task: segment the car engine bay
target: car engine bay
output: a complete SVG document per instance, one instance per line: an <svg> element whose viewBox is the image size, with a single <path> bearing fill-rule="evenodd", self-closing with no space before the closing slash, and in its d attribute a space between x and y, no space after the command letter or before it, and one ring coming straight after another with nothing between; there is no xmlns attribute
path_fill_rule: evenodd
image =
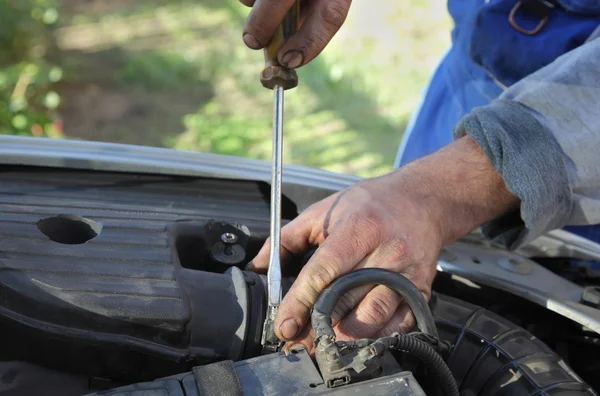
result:
<svg viewBox="0 0 600 396"><path fill-rule="evenodd" d="M243 270L269 236L269 184L250 180L4 165L0 174L0 384L0 395L107 395L116 396L285 395L294 394L429 395L444 394L434 371L408 351L409 347L386 349L368 364L344 370L348 376L330 376L325 354L315 362L305 349L261 355L261 333L266 311L266 276ZM467 238L443 249L431 301L426 305L431 312L438 351L462 395L593 395L600 384L600 337L595 317L600 300L598 279L583 270L575 271L564 257L531 257L506 251L475 238ZM289 288L308 256L284 266L285 291ZM282 210L284 224L296 217L302 206L286 195ZM541 299L544 291L557 299Z"/></svg>

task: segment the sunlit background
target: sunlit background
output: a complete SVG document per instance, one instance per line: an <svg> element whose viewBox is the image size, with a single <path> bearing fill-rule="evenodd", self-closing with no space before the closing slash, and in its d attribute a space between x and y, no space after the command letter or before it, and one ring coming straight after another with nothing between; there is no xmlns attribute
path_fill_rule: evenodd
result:
<svg viewBox="0 0 600 396"><path fill-rule="evenodd" d="M231 0L0 0L0 133L125 143L266 159L270 158L271 93L260 86L258 76L263 66L262 52L249 50L241 42L241 29L249 9ZM428 77L449 40L451 24L443 0L355 0L346 24L320 58L299 70L300 86L286 95L285 162L372 177L390 170L406 123Z"/></svg>

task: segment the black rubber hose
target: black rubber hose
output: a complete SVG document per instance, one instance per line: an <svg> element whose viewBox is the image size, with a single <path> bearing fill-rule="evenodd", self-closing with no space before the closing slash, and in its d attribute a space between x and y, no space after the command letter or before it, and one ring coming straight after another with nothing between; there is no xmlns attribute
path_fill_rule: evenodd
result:
<svg viewBox="0 0 600 396"><path fill-rule="evenodd" d="M332 328L331 317L333 311L341 296L350 290L357 287L370 284L384 285L393 290L405 299L414 314L418 329L439 339L433 316L424 297L414 284L402 275L390 270L371 268L355 271L338 278L321 293L313 309L311 317L311 323L315 333L316 342L323 336L328 336L335 339L335 334Z"/></svg>
<svg viewBox="0 0 600 396"><path fill-rule="evenodd" d="M440 355L429 345L423 341L413 336L398 333L391 337L385 337L376 341L372 345L376 350L381 351L390 348L408 353L419 359L425 366L430 374L434 377L436 385L440 387L443 395L448 396L460 396L456 382L449 368Z"/></svg>

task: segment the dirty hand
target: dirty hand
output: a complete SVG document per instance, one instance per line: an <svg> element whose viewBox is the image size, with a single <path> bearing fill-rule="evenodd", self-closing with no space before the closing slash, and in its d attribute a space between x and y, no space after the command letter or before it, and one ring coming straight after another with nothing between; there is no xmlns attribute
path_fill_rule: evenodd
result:
<svg viewBox="0 0 600 396"><path fill-rule="evenodd" d="M337 32L345 20L352 0L301 0L300 30L284 44L279 52L278 57L280 64L292 69L302 66L316 57L325 47ZM243 39L247 46L253 49L260 49L268 45L276 30L295 0L240 0L243 4L253 7L243 29Z"/></svg>
<svg viewBox="0 0 600 396"><path fill-rule="evenodd" d="M277 336L283 340L303 344L308 350L312 349L313 336L309 321L310 311L323 289L339 276L361 268L370 267L385 268L402 274L412 281L426 298L430 297L432 284L436 271L436 263L441 246L459 238L486 221L518 207L518 199L510 193L481 150L469 137L458 140L441 150L382 177L363 181L313 205L284 227L281 234L283 263L293 255L301 255L312 247L319 246L303 269L280 305L275 324ZM376 337L410 329L415 323L408 307L395 293L383 286L367 286L350 291L339 302L334 313L334 328L339 340ZM261 273L268 269L269 244L268 240L250 266Z"/></svg>

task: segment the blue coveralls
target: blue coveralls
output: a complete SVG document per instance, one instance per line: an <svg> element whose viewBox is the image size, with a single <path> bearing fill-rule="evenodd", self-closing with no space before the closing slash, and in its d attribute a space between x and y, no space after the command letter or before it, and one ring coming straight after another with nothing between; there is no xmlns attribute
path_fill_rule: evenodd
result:
<svg viewBox="0 0 600 396"><path fill-rule="evenodd" d="M413 160L431 153L452 142L452 131L460 119L476 107L485 106L500 95L506 88L540 68L550 63L559 56L582 44L600 24L600 0L560 0L557 8L548 8L548 19L538 34L530 35L517 31L509 21L510 12L518 4L516 0L448 0L448 9L456 27L452 32L452 44L442 56L406 129L395 163L396 168ZM530 30L538 25L543 18L522 6L515 14L515 21L518 26ZM600 225L567 227L564 229L600 243Z"/></svg>

